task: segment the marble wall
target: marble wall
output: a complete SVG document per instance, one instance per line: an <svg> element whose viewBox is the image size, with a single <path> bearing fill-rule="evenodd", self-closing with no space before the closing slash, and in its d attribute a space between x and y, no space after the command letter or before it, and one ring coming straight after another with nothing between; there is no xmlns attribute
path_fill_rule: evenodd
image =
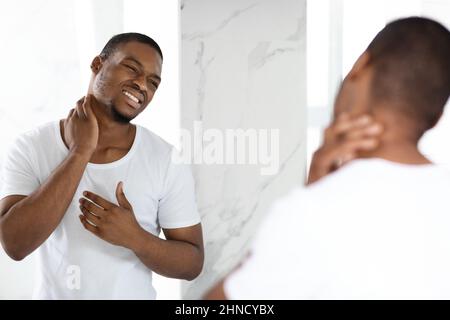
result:
<svg viewBox="0 0 450 320"><path fill-rule="evenodd" d="M225 275L244 257L255 230L275 199L284 194L290 189L303 183L305 174L306 126L306 0L181 0L180 5L181 13L181 127L190 131L205 148L212 140L203 140L197 129L200 125L205 132L214 128L216 136L234 129L253 130L259 132L263 130L279 130L279 150L271 144L271 150L279 160L278 173L262 175L262 164L227 164L198 162L192 166L197 185L197 198L202 219L206 250L205 265L201 276L194 281L183 283L183 298L198 299L213 283Z"/></svg>

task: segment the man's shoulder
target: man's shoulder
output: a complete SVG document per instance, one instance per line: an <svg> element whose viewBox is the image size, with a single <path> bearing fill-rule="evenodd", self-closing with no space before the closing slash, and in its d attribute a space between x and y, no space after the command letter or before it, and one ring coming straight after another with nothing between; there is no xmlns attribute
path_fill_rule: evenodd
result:
<svg viewBox="0 0 450 320"><path fill-rule="evenodd" d="M374 187L388 183L392 180L400 184L403 180L397 178L405 176L405 172L409 175L414 175L417 170L409 170L400 164L376 158L367 159L361 159L353 160L337 170L325 176L316 182L308 186L308 191L311 195L315 195L319 196L335 194L348 194L353 193L366 192L368 187Z"/></svg>
<svg viewBox="0 0 450 320"><path fill-rule="evenodd" d="M33 128L23 132L17 135L13 141L13 144L27 145L31 145L35 146L41 144L52 144L55 136L56 127L60 121L50 121L52 122L47 122L39 125Z"/></svg>
<svg viewBox="0 0 450 320"><path fill-rule="evenodd" d="M319 190L328 186L336 183L340 183L343 181L347 181L356 179L367 178L376 175L375 172L384 170L383 166L379 163L370 159L358 159L350 162L333 172L325 176L316 182L310 185L311 187L308 189L315 190Z"/></svg>
<svg viewBox="0 0 450 320"><path fill-rule="evenodd" d="M350 222L355 215L359 217L365 216L369 217L380 212L397 214L397 211L420 210L424 211L423 207L430 203L435 203L439 201L441 207L449 207L446 194L450 186L450 170L442 165L427 164L423 165L413 165L397 163L378 159L365 159L350 163L332 174L323 178L307 187L303 198L307 203L308 211L315 215L335 218L337 212L340 220Z"/></svg>
<svg viewBox="0 0 450 320"><path fill-rule="evenodd" d="M450 181L450 169L444 166L435 164L428 164L418 165L404 164L378 158L371 158L369 159L360 159L352 161L338 170L324 177L309 187L310 191L314 193L318 193L325 192L330 189L342 190L343 187L352 187L358 189L364 185L369 186L388 185L392 183L397 185L414 182L420 183L418 181L425 179L432 184L436 180ZM434 178L439 177L439 179Z"/></svg>
<svg viewBox="0 0 450 320"><path fill-rule="evenodd" d="M148 129L142 126L138 125L137 126L140 132L140 142L142 151L151 155L154 160L155 156L165 161L170 158L174 148L172 145L155 133Z"/></svg>
<svg viewBox="0 0 450 320"><path fill-rule="evenodd" d="M270 225L272 229L276 225L282 226L288 225L294 227L299 222L294 220L300 219L302 215L306 213L309 199L308 194L308 190L304 187L296 187L288 192L287 194L281 197L274 202L270 210L266 219L266 225Z"/></svg>

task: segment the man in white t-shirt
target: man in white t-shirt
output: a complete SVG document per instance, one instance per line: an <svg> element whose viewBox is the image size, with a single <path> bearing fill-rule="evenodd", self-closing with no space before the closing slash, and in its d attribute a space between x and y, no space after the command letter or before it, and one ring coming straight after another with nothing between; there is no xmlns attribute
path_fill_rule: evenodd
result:
<svg viewBox="0 0 450 320"><path fill-rule="evenodd" d="M450 172L438 165L432 164L418 149L417 144L423 133L434 126L440 117L450 92L450 33L445 27L433 21L422 18L406 18L389 23L375 38L356 62L344 81L335 104L335 119L343 118L343 111L350 115L369 114L384 128L373 151L343 152L333 160L338 167L347 162L339 171L323 170L323 157L330 159L330 146L326 143L314 156L309 187L295 190L276 203L261 227L246 261L210 291L207 298L259 299L450 299ZM334 124L326 133L325 140L337 135ZM345 139L357 138L358 133Z"/></svg>
<svg viewBox="0 0 450 320"><path fill-rule="evenodd" d="M7 254L15 260L21 260L37 249L38 268L34 298L43 299L155 299L156 293L152 285L152 271L168 277L191 280L199 274L203 265L203 245L201 225L195 199L194 182L189 167L171 162L173 147L148 130L129 122L144 110L152 99L161 81L162 53L157 43L145 35L134 33L115 35L92 62L92 74L87 96L81 99L64 120L43 125L18 137L11 147L4 162L0 198L0 240ZM166 240L158 238L162 227Z"/></svg>

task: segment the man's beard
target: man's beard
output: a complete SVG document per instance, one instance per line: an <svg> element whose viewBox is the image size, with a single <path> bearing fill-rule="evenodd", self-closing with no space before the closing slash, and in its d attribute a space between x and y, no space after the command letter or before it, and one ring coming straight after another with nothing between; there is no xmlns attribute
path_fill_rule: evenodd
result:
<svg viewBox="0 0 450 320"><path fill-rule="evenodd" d="M134 118L129 118L126 116L120 113L116 105L114 104L112 99L111 98L104 102L107 107L111 112L112 117L114 121L125 124L128 124ZM104 74L102 72L97 82L95 84L95 91L98 91L99 95L102 96L107 96L107 92L105 89L110 85L107 80Z"/></svg>
<svg viewBox="0 0 450 320"><path fill-rule="evenodd" d="M129 118L120 113L117 108L116 105L112 104L111 103L110 107L112 115L114 120L120 123L127 124L134 118Z"/></svg>

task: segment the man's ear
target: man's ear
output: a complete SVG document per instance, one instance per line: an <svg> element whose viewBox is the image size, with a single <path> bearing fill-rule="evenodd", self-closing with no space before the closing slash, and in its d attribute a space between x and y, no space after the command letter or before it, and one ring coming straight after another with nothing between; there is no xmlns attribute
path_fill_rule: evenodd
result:
<svg viewBox="0 0 450 320"><path fill-rule="evenodd" d="M100 56L96 56L93 60L91 64L91 69L93 73L97 74L100 70L102 68L103 62L102 58Z"/></svg>
<svg viewBox="0 0 450 320"><path fill-rule="evenodd" d="M347 76L350 79L352 79L359 76L364 69L369 65L370 58L370 54L366 51L364 51L359 57L354 64Z"/></svg>
<svg viewBox="0 0 450 320"><path fill-rule="evenodd" d="M337 95L334 108L335 116L342 112L346 112L349 114L358 114L368 112L368 101L369 97L368 93L371 70L370 69L370 54L365 50L360 56L354 64L352 68L345 78Z"/></svg>

